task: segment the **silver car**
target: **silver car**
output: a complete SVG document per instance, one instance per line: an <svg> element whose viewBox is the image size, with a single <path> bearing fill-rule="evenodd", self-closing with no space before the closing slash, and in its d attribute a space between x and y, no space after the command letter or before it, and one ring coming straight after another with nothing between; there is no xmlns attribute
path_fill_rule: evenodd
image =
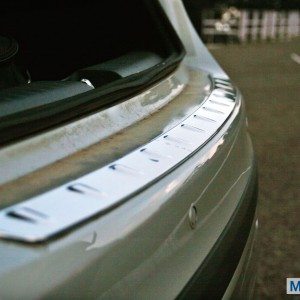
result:
<svg viewBox="0 0 300 300"><path fill-rule="evenodd" d="M74 3L67 1L29 7L23 3L6 2L1 10L0 65L0 186L1 195L0 226L0 299L82 299L89 298L112 299L251 299L255 277L255 260L253 249L258 222L256 218L257 182L255 159L247 127L244 101L239 91L210 54L193 27L181 0L122 0Z"/></svg>

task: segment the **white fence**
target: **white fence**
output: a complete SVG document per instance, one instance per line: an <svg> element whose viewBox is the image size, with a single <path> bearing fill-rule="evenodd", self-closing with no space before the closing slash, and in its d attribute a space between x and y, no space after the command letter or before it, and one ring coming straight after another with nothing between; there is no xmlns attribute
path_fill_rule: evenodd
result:
<svg viewBox="0 0 300 300"><path fill-rule="evenodd" d="M261 40L290 39L294 37L300 36L300 11L296 11L255 10L240 10L239 18L233 19L229 24L219 19L206 18L203 14L202 29L202 37L208 42L217 42L216 36L222 36L230 40L243 42Z"/></svg>

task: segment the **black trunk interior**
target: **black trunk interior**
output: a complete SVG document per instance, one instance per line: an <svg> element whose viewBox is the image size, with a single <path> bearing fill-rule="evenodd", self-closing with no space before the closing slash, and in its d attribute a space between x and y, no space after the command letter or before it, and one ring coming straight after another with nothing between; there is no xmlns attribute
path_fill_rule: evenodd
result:
<svg viewBox="0 0 300 300"><path fill-rule="evenodd" d="M7 5L1 4L0 35L11 36L19 43L19 49L17 57L18 63L28 69L33 81L40 80L60 80L67 77L77 70L116 58L132 51L146 51L155 53L164 58L168 55L164 39L160 36L155 24L144 2L139 0L130 1L99 1L95 2L85 1L66 1L54 2L50 5L42 5L30 6L25 2L10 1Z"/></svg>
<svg viewBox="0 0 300 300"><path fill-rule="evenodd" d="M0 19L0 143L67 121L127 98L164 77L173 70L185 54L180 42L163 11L156 0L143 0L79 1L62 1L40 2L32 6L26 1L12 1L1 3Z"/></svg>

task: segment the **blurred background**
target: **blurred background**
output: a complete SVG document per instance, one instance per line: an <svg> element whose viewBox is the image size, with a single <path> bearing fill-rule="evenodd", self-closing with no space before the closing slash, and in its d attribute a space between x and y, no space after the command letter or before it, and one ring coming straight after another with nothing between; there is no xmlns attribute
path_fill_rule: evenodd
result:
<svg viewBox="0 0 300 300"><path fill-rule="evenodd" d="M245 99L250 131L254 142L258 163L260 182L260 189L258 211L260 229L257 246L259 255L257 269L257 281L255 295L255 299L294 299L286 294L286 277L300 277L300 144L300 0L232 0L228 1L204 0L184 0L185 5L198 32L209 49L241 91Z"/></svg>

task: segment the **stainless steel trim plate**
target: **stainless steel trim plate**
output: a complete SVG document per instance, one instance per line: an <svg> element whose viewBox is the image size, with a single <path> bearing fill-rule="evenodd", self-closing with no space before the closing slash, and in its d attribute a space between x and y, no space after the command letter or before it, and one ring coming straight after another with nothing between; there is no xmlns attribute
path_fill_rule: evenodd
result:
<svg viewBox="0 0 300 300"><path fill-rule="evenodd" d="M147 144L110 164L55 189L10 207L3 209L0 213L0 237L32 243L45 241L49 238L66 230L79 223L84 221L93 216L104 212L147 186L181 163L206 143L220 128L231 114L236 104L236 91L229 81L224 79L213 79L214 84L212 92L196 111L182 122L167 132L154 139Z"/></svg>

